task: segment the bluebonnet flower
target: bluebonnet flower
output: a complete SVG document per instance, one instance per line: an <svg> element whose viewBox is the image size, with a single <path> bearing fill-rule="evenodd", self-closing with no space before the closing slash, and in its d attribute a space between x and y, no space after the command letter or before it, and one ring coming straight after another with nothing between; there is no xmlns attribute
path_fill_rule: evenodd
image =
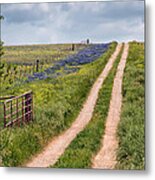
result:
<svg viewBox="0 0 155 180"><path fill-rule="evenodd" d="M85 64L90 63L94 61L99 58L102 54L106 52L110 44L111 43L106 43L108 44L95 44L91 45L88 47L80 51L76 54L68 56L67 58L59 61L54 64L54 66L48 68L43 72L34 73L33 75L28 77L28 82L39 79L40 80L45 79L49 77L54 78L61 75L62 74L55 71L62 69L60 68L63 67L66 74L75 72L79 69L77 68L67 68L67 64L69 66L76 66Z"/></svg>

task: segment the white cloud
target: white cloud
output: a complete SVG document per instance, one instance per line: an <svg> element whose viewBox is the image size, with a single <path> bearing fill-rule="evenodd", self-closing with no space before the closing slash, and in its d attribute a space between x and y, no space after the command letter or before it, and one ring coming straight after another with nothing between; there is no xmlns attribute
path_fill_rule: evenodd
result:
<svg viewBox="0 0 155 180"><path fill-rule="evenodd" d="M81 11L92 12L99 12L101 10L103 11L106 5L103 3L102 4L99 2L93 2L93 5L92 2L82 2L84 3L76 2L71 2L73 3L69 3L68 5L71 9L72 12L75 12L81 10Z"/></svg>
<svg viewBox="0 0 155 180"><path fill-rule="evenodd" d="M33 8L34 4L30 4L32 3L28 4L11 4L6 6L6 10L9 11L15 11L19 9L20 7L20 10L31 10Z"/></svg>
<svg viewBox="0 0 155 180"><path fill-rule="evenodd" d="M65 42L80 41L88 37L94 41L99 42L109 41L114 40L118 40L135 39L144 40L144 25L143 18L144 15L142 3L129 3L121 2L117 3L117 9L115 3L109 3L99 2L87 3L85 2L81 3L77 3L52 3L30 4L19 4L3 6L1 11L4 13L5 19L2 24L2 38L6 44L23 44L46 43L52 43Z"/></svg>
<svg viewBox="0 0 155 180"><path fill-rule="evenodd" d="M42 3L40 4L39 5L40 9L44 12L49 12L50 8L49 9L49 4L47 3Z"/></svg>

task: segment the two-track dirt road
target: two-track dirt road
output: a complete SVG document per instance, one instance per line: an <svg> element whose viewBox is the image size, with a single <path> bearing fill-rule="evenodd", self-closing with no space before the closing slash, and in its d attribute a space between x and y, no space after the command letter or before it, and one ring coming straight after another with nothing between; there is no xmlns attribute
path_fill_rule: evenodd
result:
<svg viewBox="0 0 155 180"><path fill-rule="evenodd" d="M26 164L26 167L48 167L55 164L59 157L63 154L65 150L74 139L80 131L82 131L89 122L91 120L94 109L98 96L99 91L102 86L112 67L121 49L123 43L119 43L121 44L118 44L115 51L111 56L102 72L97 79L92 87L87 99L86 100L78 116L73 123L70 128L69 128L64 132L60 135L51 140L47 146L45 147L43 151Z"/></svg>

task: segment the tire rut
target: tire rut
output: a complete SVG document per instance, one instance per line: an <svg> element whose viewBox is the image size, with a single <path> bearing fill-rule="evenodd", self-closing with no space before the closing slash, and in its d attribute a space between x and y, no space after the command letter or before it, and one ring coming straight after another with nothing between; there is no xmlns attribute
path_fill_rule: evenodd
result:
<svg viewBox="0 0 155 180"><path fill-rule="evenodd" d="M116 151L118 147L117 130L118 125L120 120L121 107L122 103L122 87L123 75L128 55L129 45L127 42L124 47L122 55L120 61L118 65L116 74L114 80L112 92L109 109L108 115L106 120L104 136L103 136L101 149L99 151L92 161L92 168L99 169L114 169L115 166L117 162L116 159Z"/></svg>

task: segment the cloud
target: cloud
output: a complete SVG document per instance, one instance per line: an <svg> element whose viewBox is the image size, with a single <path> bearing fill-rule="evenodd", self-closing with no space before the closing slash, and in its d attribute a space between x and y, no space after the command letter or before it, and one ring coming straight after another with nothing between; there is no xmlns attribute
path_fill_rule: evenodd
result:
<svg viewBox="0 0 155 180"><path fill-rule="evenodd" d="M39 4L40 8L43 12L49 12L50 9L48 3L41 3L43 4Z"/></svg>
<svg viewBox="0 0 155 180"><path fill-rule="evenodd" d="M144 1L136 1L132 2L124 1L120 2L85 2L63 3L45 3L17 4L6 4L2 5L2 13L5 19L2 23L2 38L6 44L21 44L48 43L71 42L76 41L78 42L88 37L94 41L99 42L114 40L134 39L143 40L144 38Z"/></svg>

